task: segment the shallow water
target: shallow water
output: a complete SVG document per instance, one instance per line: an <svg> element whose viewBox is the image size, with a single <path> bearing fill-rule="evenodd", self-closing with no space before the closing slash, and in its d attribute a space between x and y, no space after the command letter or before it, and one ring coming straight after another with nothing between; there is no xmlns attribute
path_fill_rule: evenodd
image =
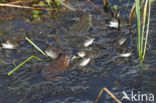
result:
<svg viewBox="0 0 156 103"><path fill-rule="evenodd" d="M92 53L88 54L93 57L91 62L86 68L85 66L85 71L82 71L73 66L70 70L63 71L53 80L45 80L41 73L32 72L33 70L40 63L33 59L21 67L10 76L7 76L7 73L20 63L30 56L35 54L37 57L45 59L45 57L26 41L16 50L8 50L0 49L0 102L7 103L93 103L100 90L104 87L108 88L120 101L123 96L122 92L124 91L129 94L131 91L144 93L152 93L156 96L156 51L155 42L156 38L155 35L156 19L155 21L156 13L156 3L153 3L152 10L151 14L152 14L150 31L148 47L146 56L145 61L146 66L142 69L138 66L136 46L136 42L135 31L129 34L128 28L125 28L120 31L114 29L112 30L108 29L103 21L109 17L102 13L89 3L85 0L80 0L80 2L73 2L73 7L80 9L86 10L86 12L79 10L75 12L67 10L68 11L59 11L58 16L54 19L53 15L48 15L47 13L43 13L39 19L33 20L29 20L31 14L29 10L25 10L9 8L2 8L0 21L0 33L4 35L0 35L0 43L12 37L17 34L21 33L21 36L25 34L29 37L44 51L48 45L53 45L59 48L64 49L66 53L73 53L78 50L85 49ZM112 44L120 35L128 36L132 36L127 41L127 47L130 48L133 53L131 57L127 58L123 58L117 57L117 48ZM109 95L104 92L98 102L99 103L116 103ZM96 38L95 42L87 49L81 46L87 37L92 37ZM111 0L111 5L117 4L122 5L121 8L124 8L127 3L126 0L122 0L120 4L118 1ZM102 8L102 4L101 0L96 0L95 4ZM121 13L124 15L129 12L121 9ZM41 62L44 64L48 64L48 62ZM91 19L90 18L87 13L90 13ZM129 103L128 101L124 101L122 102ZM8 18L11 14L12 18ZM146 103L144 102L137 102L140 103ZM154 103L153 101L148 103ZM72 2L73 0L69 0Z"/></svg>

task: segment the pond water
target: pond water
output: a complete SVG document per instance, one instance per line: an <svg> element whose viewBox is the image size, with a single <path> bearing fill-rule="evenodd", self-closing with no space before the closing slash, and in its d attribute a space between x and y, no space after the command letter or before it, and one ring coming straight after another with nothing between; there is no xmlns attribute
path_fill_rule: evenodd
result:
<svg viewBox="0 0 156 103"><path fill-rule="evenodd" d="M0 49L0 103L93 103L100 90L105 87L111 91L120 101L123 96L123 91L130 95L132 91L137 94L152 94L156 96L156 41L156 31L155 33L156 25L156 3L152 4L151 18L149 36L148 46L143 68L140 68L138 64L136 45L136 36L135 25L120 28L120 30L108 28L105 21L109 19L109 15L100 11L86 0L69 0L70 6L77 9L75 12L68 9L61 9L58 11L53 11L49 13L43 10L41 16L36 19L32 19L31 14L32 16L31 10L5 7L1 7L0 14L0 42L2 43L7 40L19 35L24 37L27 36L44 51L49 45L51 45L63 51L67 54L75 54L76 51L83 50L87 51L88 56L91 57L91 63L81 70L75 66L71 66L70 69L62 71L53 80L46 80L41 72L34 72L34 69L42 65L48 65L50 61L37 62L34 58L22 66L10 76L7 75L8 72L27 58L33 55L46 60L47 58L33 47L27 40L21 40L17 49L13 50ZM128 17L129 12L133 2L129 3L128 9L125 9L127 5L127 0L110 0L110 5L118 5L120 8L120 14ZM128 37L121 51L130 50L132 53L131 57L126 58L118 57L118 39L122 37ZM97 102L99 103L116 103L105 91ZM82 46L87 38L96 38L92 45L86 48ZM102 9L103 5L102 0L92 1ZM123 100L122 103L132 103L132 101ZM146 103L145 101L135 102L138 103ZM42 70L46 67L42 66ZM156 103L154 102L146 102L149 103Z"/></svg>

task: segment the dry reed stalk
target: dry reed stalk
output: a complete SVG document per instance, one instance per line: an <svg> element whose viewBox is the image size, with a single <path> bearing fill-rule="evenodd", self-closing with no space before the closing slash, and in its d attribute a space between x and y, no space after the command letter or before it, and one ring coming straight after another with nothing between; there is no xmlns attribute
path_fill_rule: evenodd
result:
<svg viewBox="0 0 156 103"><path fill-rule="evenodd" d="M104 91L105 91L118 103L123 103L115 97L108 89L104 87L105 88L102 88L100 92L96 98L94 102L95 103L97 103L98 99L99 99L103 92Z"/></svg>
<svg viewBox="0 0 156 103"><path fill-rule="evenodd" d="M35 10L33 9L40 10L55 10L51 8L37 8L33 7L25 6L16 5L12 4L0 3L0 6L5 7L11 7L18 8L27 9L31 9Z"/></svg>
<svg viewBox="0 0 156 103"><path fill-rule="evenodd" d="M136 3L134 3L130 12L128 24L129 25L132 23L133 17L135 10L136 7Z"/></svg>
<svg viewBox="0 0 156 103"><path fill-rule="evenodd" d="M88 2L89 2L96 8L101 12L103 12L103 10L97 6L97 5L92 2L93 1L88 0Z"/></svg>
<svg viewBox="0 0 156 103"><path fill-rule="evenodd" d="M16 1L11 2L8 4L16 4L20 3L29 2L25 0L18 0Z"/></svg>

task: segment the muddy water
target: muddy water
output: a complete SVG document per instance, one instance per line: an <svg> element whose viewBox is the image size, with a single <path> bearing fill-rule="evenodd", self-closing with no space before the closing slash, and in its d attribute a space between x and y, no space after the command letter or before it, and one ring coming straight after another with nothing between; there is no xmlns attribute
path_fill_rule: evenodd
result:
<svg viewBox="0 0 156 103"><path fill-rule="evenodd" d="M88 54L92 59L90 64L83 71L78 69L74 66L70 69L66 71L62 71L59 75L52 80L45 80L45 79L39 71L39 73L33 72L33 69L37 67L40 64L47 65L49 61L39 62L33 59L21 67L10 76L7 76L7 73L20 63L30 56L35 55L41 58L45 59L45 57L40 53L31 45L26 41L20 45L18 49L14 50L8 50L0 49L0 102L7 103L93 103L101 88L105 87L109 89L120 101L123 96L122 92L124 91L128 94L130 94L132 90L136 93L140 92L144 94L148 93L152 93L156 95L156 49L155 44L156 36L155 38L156 16L156 7L154 2L151 14L152 14L150 31L149 40L147 51L147 55L145 61L145 65L141 70L138 64L137 58L135 30L133 32L129 32L129 28L123 28L119 31L120 30L106 28L105 19L109 19L106 14L102 13L90 4L85 0L80 0L80 2L74 2L74 0L70 0L74 8L80 9L75 12L67 10L65 11L59 11L58 15L54 19L53 15L44 14L39 17L41 18L34 20L30 20L30 16L31 14L29 10L25 10L8 8L2 8L0 15L0 43L8 39L13 37L17 34L26 35L32 39L42 50L45 50L48 45L52 45L63 49L67 53L74 53L74 52L82 49L84 50L88 50ZM123 58L117 57L117 49L114 43L121 36L127 36L129 37L126 43L126 47L130 48L133 53L131 57L127 58ZM99 99L98 103L116 103L108 94L104 93L100 99ZM88 48L82 47L83 43L88 37L92 37L96 38L93 44ZM126 4L126 0L119 3L112 0L111 5L115 4L122 5L121 8L124 8ZM103 6L101 0L98 0L94 3L101 7ZM126 10L121 9L121 13L126 16ZM123 102L128 103L130 102L122 100ZM9 18L11 14L12 18ZM144 101L139 103L145 103Z"/></svg>

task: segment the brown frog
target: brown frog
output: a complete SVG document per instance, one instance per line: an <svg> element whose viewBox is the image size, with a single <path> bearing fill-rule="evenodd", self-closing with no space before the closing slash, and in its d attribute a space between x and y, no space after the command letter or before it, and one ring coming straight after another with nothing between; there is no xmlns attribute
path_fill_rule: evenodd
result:
<svg viewBox="0 0 156 103"><path fill-rule="evenodd" d="M42 75L48 80L53 80L55 76L59 75L60 72L66 70L70 68L70 62L69 64L70 60L70 56L64 55L61 56L61 57L51 62L48 66L41 70Z"/></svg>
<svg viewBox="0 0 156 103"><path fill-rule="evenodd" d="M66 55L64 54L62 55L56 59L51 62L46 66L44 64L38 65L39 66L32 71L36 72L40 72L40 70L43 76L44 76L46 80L52 80L63 71L66 70L70 69L70 61L72 56L70 55Z"/></svg>

